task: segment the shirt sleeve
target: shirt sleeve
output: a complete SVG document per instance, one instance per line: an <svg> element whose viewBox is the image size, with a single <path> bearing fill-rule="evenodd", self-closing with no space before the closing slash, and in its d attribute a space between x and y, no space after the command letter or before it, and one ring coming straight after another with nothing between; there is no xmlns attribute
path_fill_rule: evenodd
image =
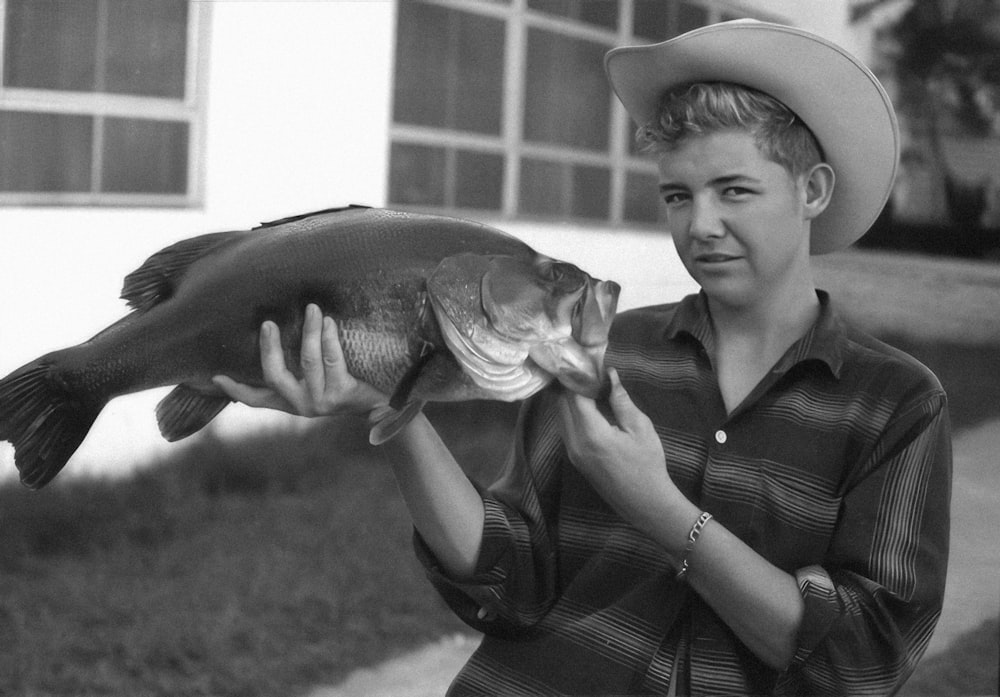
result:
<svg viewBox="0 0 1000 697"><path fill-rule="evenodd" d="M466 623L481 632L509 636L528 632L550 608L556 597L556 542L553 538L555 527L545 516L555 510L564 449L557 434L550 393L544 392L525 403L519 416L513 444L503 472L497 482L483 493L485 520L479 559L474 573L470 578L456 579L445 572L419 535L415 533L415 550L432 583L452 610Z"/></svg>
<svg viewBox="0 0 1000 697"><path fill-rule="evenodd" d="M796 575L805 606L796 655L778 683L778 694L891 694L906 680L926 648L942 608L948 553L952 454L950 428L944 393L937 392L894 418L844 497L840 525L832 541L827 563L797 570Z"/></svg>

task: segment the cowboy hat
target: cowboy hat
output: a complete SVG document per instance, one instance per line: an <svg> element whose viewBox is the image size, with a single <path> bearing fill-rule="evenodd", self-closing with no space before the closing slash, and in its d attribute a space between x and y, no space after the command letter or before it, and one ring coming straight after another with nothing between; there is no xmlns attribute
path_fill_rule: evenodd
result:
<svg viewBox="0 0 1000 697"><path fill-rule="evenodd" d="M720 81L742 84L774 96L799 116L815 135L837 177L830 205L812 224L810 253L823 254L847 247L863 235L875 221L888 200L897 170L900 145L898 126L890 98L870 70L842 48L814 34L797 28L752 20L736 20L705 26L658 44L615 48L605 56L605 68L611 85L633 120L641 126L656 118L661 96L668 89L690 83Z"/></svg>

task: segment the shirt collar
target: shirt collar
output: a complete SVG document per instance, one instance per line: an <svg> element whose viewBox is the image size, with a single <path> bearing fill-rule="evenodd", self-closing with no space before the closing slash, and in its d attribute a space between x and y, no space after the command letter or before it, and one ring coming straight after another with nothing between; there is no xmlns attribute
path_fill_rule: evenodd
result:
<svg viewBox="0 0 1000 697"><path fill-rule="evenodd" d="M843 322L834 308L826 291L816 290L820 305L820 314L816 321L805 335L793 344L775 366L774 373L785 373L797 364L812 360L819 361L827 365L833 376L839 379L842 364L846 332ZM714 350L714 336L706 294L702 291L697 294L687 296L679 304L667 328L667 338L676 339L681 335L687 335L697 341L711 355Z"/></svg>

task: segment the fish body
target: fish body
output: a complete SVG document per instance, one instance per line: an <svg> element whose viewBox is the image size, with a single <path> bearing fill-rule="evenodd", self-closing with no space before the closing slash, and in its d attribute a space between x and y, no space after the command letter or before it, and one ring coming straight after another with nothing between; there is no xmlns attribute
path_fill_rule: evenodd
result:
<svg viewBox="0 0 1000 697"><path fill-rule="evenodd" d="M265 319L278 323L289 368L297 373L304 308L311 302L337 321L347 367L352 374L391 395L394 409L372 432L373 443L388 439L428 401L479 399L522 400L556 378L579 392L595 395L604 384L603 353L619 290L615 283L598 281L571 265L544 257L516 238L481 224L452 218L352 206L284 219L251 230L213 233L185 240L159 251L125 279L122 295L133 311L86 342L44 355L0 380L0 439L12 441L23 484L36 489L53 479L80 444L104 405L116 396L167 385L178 385L157 407L157 421L165 439L179 440L201 429L231 401L210 380L221 373L246 384L262 385L258 329Z"/></svg>

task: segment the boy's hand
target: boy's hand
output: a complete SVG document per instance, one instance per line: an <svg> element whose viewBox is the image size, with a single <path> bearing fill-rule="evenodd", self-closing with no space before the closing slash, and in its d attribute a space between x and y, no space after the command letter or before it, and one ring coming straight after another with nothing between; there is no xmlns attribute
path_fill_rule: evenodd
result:
<svg viewBox="0 0 1000 697"><path fill-rule="evenodd" d="M226 376L215 376L212 381L233 399L255 407L265 407L305 416L322 416L338 414L364 415L388 404L388 398L369 384L356 379L347 370L336 324L330 317L323 317L318 306L311 304L305 310L300 358L303 374L302 379L296 378L286 365L277 325L269 321L262 323L260 334L261 361L266 387L255 387L237 382Z"/></svg>
<svg viewBox="0 0 1000 697"><path fill-rule="evenodd" d="M651 421L631 400L621 383L616 370L610 368L611 390L609 400L614 422L610 422L599 410L594 400L567 391L559 400L560 431L572 462L608 503L624 517L640 528L658 518L663 506L669 506L681 495L667 473L662 444Z"/></svg>

